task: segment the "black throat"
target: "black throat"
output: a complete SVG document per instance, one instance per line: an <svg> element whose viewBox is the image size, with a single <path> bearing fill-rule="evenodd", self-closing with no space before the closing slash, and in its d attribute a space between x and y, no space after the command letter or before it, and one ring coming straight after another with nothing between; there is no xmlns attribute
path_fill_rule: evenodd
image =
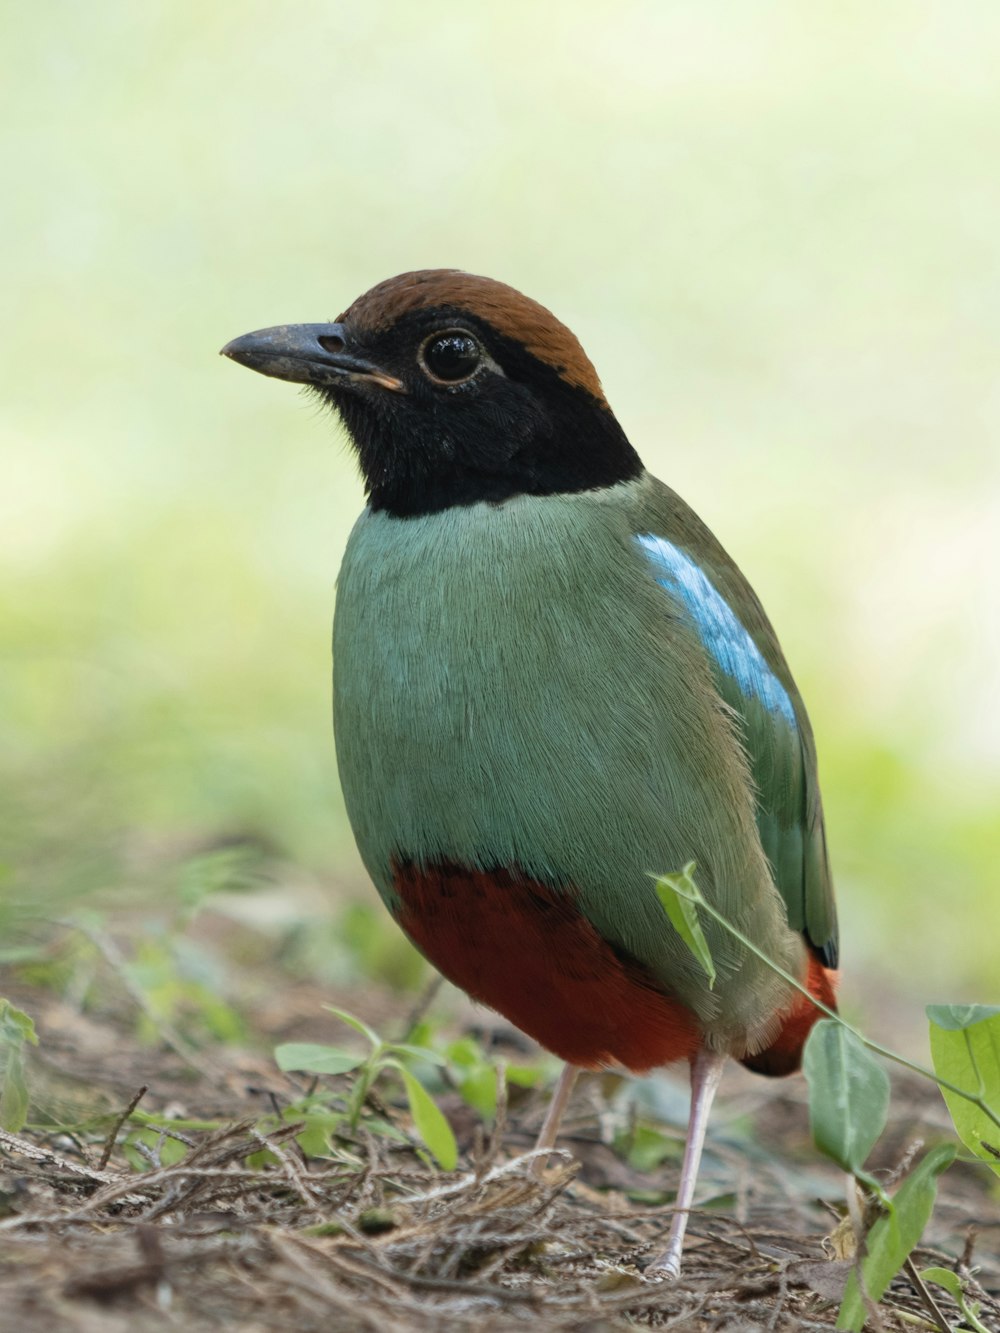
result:
<svg viewBox="0 0 1000 1333"><path fill-rule="evenodd" d="M564 494L604 488L640 476L644 466L608 406L585 390L564 380L558 372L512 343L502 348L503 375L492 374L476 384L441 393L413 382L409 394L320 390L342 417L356 447L371 507L406 519L479 502L499 503L517 496Z"/></svg>

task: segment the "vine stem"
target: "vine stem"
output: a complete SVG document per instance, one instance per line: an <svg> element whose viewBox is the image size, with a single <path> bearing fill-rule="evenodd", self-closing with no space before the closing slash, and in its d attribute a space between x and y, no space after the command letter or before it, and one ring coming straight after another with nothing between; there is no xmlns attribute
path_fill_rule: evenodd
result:
<svg viewBox="0 0 1000 1333"><path fill-rule="evenodd" d="M713 919L792 987L812 1002L815 1007L854 1036L869 1050L919 1075L928 1078L941 1088L947 1089L976 1107L1000 1130L1000 1115L987 1104L981 1094L970 1092L939 1076L931 1069L908 1059L866 1036L840 1016L837 1012L818 999L797 979L770 958L741 931L706 900L699 889L694 885L697 896L689 895ZM691 891L685 888L682 895L687 896Z"/></svg>

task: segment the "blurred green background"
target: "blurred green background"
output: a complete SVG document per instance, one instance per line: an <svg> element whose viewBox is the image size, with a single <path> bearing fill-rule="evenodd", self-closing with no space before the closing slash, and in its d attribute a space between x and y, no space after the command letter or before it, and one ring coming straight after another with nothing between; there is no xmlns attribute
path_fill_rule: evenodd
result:
<svg viewBox="0 0 1000 1333"><path fill-rule="evenodd" d="M648 465L698 508L746 570L776 622L816 728L844 931L844 990L878 1028L893 1004L948 999L1000 1000L1000 622L997 587L1000 564L1000 10L993 4L665 3L661 0L488 4L245 0L48 3L3 6L0 121L3 330L0 489L3 893L38 907L115 886L161 893L160 866L229 840L256 840L336 902L372 898L346 829L329 733L329 623L340 550L362 500L354 465L332 420L287 387L218 360L225 340L260 325L332 318L371 283L411 267L456 266L502 278L545 302L581 336L618 415Z"/></svg>

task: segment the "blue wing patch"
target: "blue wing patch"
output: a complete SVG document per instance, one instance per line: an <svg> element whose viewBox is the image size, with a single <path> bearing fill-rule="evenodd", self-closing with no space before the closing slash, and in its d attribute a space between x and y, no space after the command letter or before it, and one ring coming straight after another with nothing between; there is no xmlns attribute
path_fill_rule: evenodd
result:
<svg viewBox="0 0 1000 1333"><path fill-rule="evenodd" d="M788 693L769 667L756 644L727 603L698 566L681 550L662 537L646 534L634 538L651 564L657 583L680 599L691 616L706 648L721 670L736 681L744 695L757 698L770 710L780 714L791 726L796 727L795 712Z"/></svg>

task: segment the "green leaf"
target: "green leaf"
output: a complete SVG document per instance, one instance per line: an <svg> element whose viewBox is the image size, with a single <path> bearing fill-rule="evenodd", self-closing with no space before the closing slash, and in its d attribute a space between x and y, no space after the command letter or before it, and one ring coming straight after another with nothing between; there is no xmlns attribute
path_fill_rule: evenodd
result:
<svg viewBox="0 0 1000 1333"><path fill-rule="evenodd" d="M653 1173L666 1159L677 1160L682 1152L677 1137L665 1133L652 1126L639 1123L631 1134L631 1141L628 1146L627 1159L629 1166L644 1173Z"/></svg>
<svg viewBox="0 0 1000 1333"><path fill-rule="evenodd" d="M934 1069L939 1077L980 1096L996 1115L1000 1115L1000 1009L983 1006L931 1006L926 1010L930 1021L930 1043ZM977 1156L984 1161L1000 1176L1000 1129L981 1108L949 1089L941 1088L942 1093L961 1141Z"/></svg>
<svg viewBox="0 0 1000 1333"><path fill-rule="evenodd" d="M0 1127L11 1133L18 1133L26 1123L29 1105L29 1096L25 1074L24 1051L25 1043L37 1045L38 1041L32 1018L5 999L0 999Z"/></svg>
<svg viewBox="0 0 1000 1333"><path fill-rule="evenodd" d="M961 1280L954 1271L941 1268L928 1268L920 1271L921 1278L934 1283L943 1287L956 1302L960 1300L962 1292Z"/></svg>
<svg viewBox="0 0 1000 1333"><path fill-rule="evenodd" d="M20 1046L10 1045L4 1051L0 1051L0 1127L11 1133L18 1133L26 1123L29 1104L29 1096L24 1073L24 1065Z"/></svg>
<svg viewBox="0 0 1000 1333"><path fill-rule="evenodd" d="M487 1058L480 1044L473 1037L465 1036L449 1043L445 1048L451 1075L463 1099L484 1118L492 1118L496 1114L497 1086L496 1068Z"/></svg>
<svg viewBox="0 0 1000 1333"><path fill-rule="evenodd" d="M961 1030L982 1021L1000 1016L1000 1006L966 1005L935 1005L927 1006L925 1012L929 1020L937 1026L947 1030Z"/></svg>
<svg viewBox="0 0 1000 1333"><path fill-rule="evenodd" d="M244 1164L248 1170L262 1170L267 1167L280 1165L278 1157L269 1149L261 1149L247 1155L244 1159ZM137 1166L143 1170L142 1159L137 1154L138 1162L131 1157L129 1159L133 1166ZM148 1163L144 1164L148 1168Z"/></svg>
<svg viewBox="0 0 1000 1333"><path fill-rule="evenodd" d="M496 1114L497 1092L496 1070L485 1063L464 1071L456 1077L458 1091L465 1101L484 1118L491 1118Z"/></svg>
<svg viewBox="0 0 1000 1333"><path fill-rule="evenodd" d="M707 975L710 989L714 987L716 972L710 951L698 919L697 905L705 900L693 879L694 861L687 863L680 873L661 875L656 880L656 892L672 925Z"/></svg>
<svg viewBox="0 0 1000 1333"><path fill-rule="evenodd" d="M304 1119L304 1127L296 1136L296 1141L304 1154L308 1157L327 1157L330 1153L330 1138L343 1122L345 1116L319 1111L307 1113Z"/></svg>
<svg viewBox="0 0 1000 1333"><path fill-rule="evenodd" d="M448 1043L444 1049L449 1063L462 1067L473 1067L483 1064L486 1058L480 1044L472 1037L467 1035Z"/></svg>
<svg viewBox="0 0 1000 1333"><path fill-rule="evenodd" d="M274 1053L279 1068L283 1071L298 1071L325 1074L340 1074L357 1068L367 1058L356 1053L316 1043L286 1043L278 1046Z"/></svg>
<svg viewBox="0 0 1000 1333"><path fill-rule="evenodd" d="M889 1079L881 1065L866 1049L858 1037L835 1021L824 1018L814 1025L804 1049L803 1068L809 1088L810 1123L816 1145L844 1169L864 1179L863 1164L885 1126L888 1113L890 1093Z"/></svg>
<svg viewBox="0 0 1000 1333"><path fill-rule="evenodd" d="M373 1115L366 1115L364 1121L365 1128L375 1135L403 1145L410 1145L411 1137L404 1133L400 1128L384 1118Z"/></svg>
<svg viewBox="0 0 1000 1333"><path fill-rule="evenodd" d="M977 1333L991 1333L977 1317L982 1303L966 1300L961 1280L956 1273L951 1270L937 1267L931 1267L921 1271L920 1275L926 1282L931 1282L944 1288L959 1307L964 1322Z"/></svg>
<svg viewBox="0 0 1000 1333"><path fill-rule="evenodd" d="M445 1051L450 1072L463 1099L485 1118L491 1118L496 1114L497 1092L497 1066L474 1038L466 1036L446 1044ZM541 1081L542 1071L538 1065L505 1065L507 1086L534 1087Z"/></svg>
<svg viewBox="0 0 1000 1333"><path fill-rule="evenodd" d="M952 1144L944 1144L930 1150L897 1190L885 1214L876 1221L866 1240L866 1251L861 1267L865 1290L873 1301L879 1301L892 1280L919 1241L930 1216L936 1196L937 1176L953 1162L957 1152ZM838 1330L859 1333L867 1317L856 1270L851 1271L836 1326Z"/></svg>
<svg viewBox="0 0 1000 1333"><path fill-rule="evenodd" d="M532 1088L537 1086L542 1082L543 1072L539 1066L517 1065L508 1065L506 1069L507 1082L518 1087Z"/></svg>
<svg viewBox="0 0 1000 1333"><path fill-rule="evenodd" d="M178 1118L158 1113L151 1113L136 1107L129 1116L129 1123L141 1126L168 1128L181 1131L215 1131L227 1125L228 1121L217 1119Z"/></svg>
<svg viewBox="0 0 1000 1333"><path fill-rule="evenodd" d="M33 1045L38 1046L38 1040L33 1021L28 1014L12 1005L8 1000L0 997L0 1041L9 1041L20 1045L26 1041Z"/></svg>
<svg viewBox="0 0 1000 1333"><path fill-rule="evenodd" d="M324 1005L323 1008L364 1036L371 1045L373 1050L379 1049L382 1045L381 1038L361 1020L350 1014L331 1005Z"/></svg>
<svg viewBox="0 0 1000 1333"><path fill-rule="evenodd" d="M137 1150L137 1144L142 1144L154 1153L160 1166L171 1166L182 1160L188 1152L188 1147L178 1139L169 1137L152 1130L143 1129L129 1133L122 1146L124 1154L134 1168L141 1171L148 1171L154 1168L154 1161Z"/></svg>
<svg viewBox="0 0 1000 1333"><path fill-rule="evenodd" d="M416 1131L444 1170L453 1171L457 1162L457 1146L454 1135L447 1120L422 1085L410 1071L400 1066L399 1071L404 1083L410 1111Z"/></svg>

